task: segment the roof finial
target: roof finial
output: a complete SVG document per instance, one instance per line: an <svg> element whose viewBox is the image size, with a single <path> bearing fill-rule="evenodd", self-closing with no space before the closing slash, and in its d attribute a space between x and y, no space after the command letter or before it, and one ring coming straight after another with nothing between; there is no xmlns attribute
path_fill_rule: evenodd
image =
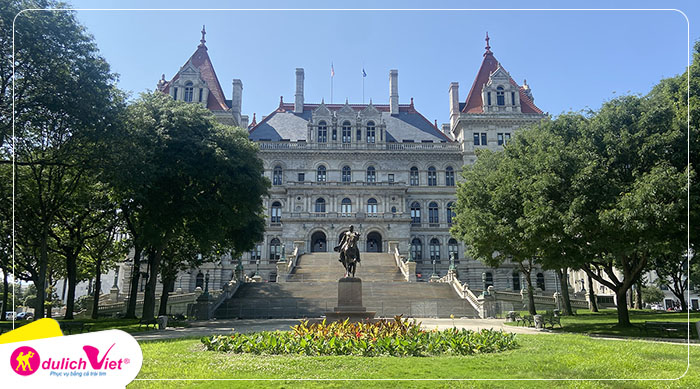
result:
<svg viewBox="0 0 700 389"><path fill-rule="evenodd" d="M280 102L279 107L281 108L283 105L283 96L280 96Z"/></svg>
<svg viewBox="0 0 700 389"><path fill-rule="evenodd" d="M485 40L486 42L486 47L485 45L486 52L484 53L484 57L485 56L489 54L493 54L492 53L490 49L489 41L490 39L488 35L488 32L486 32L486 36Z"/></svg>
<svg viewBox="0 0 700 389"><path fill-rule="evenodd" d="M414 100L412 96L410 99L410 107L413 108L414 106L414 101L412 100Z"/></svg>
<svg viewBox="0 0 700 389"><path fill-rule="evenodd" d="M206 33L205 26L204 24L203 27L201 31L202 35L202 37L200 41L200 46L205 46L206 39L205 38Z"/></svg>

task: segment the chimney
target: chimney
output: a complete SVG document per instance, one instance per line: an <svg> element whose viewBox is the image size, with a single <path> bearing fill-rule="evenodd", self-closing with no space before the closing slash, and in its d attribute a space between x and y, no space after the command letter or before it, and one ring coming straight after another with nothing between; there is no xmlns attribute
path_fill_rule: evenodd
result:
<svg viewBox="0 0 700 389"><path fill-rule="evenodd" d="M296 68L296 87L294 109L294 113L303 113L304 97L304 68Z"/></svg>
<svg viewBox="0 0 700 389"><path fill-rule="evenodd" d="M450 124L452 129L454 129L456 125L460 113L459 108L459 86L458 82L452 82L449 87L450 109Z"/></svg>
<svg viewBox="0 0 700 389"><path fill-rule="evenodd" d="M398 84L398 70L393 68L390 72L390 113L393 115L399 113L399 107Z"/></svg>
<svg viewBox="0 0 700 389"><path fill-rule="evenodd" d="M242 93L243 87L242 80L238 79L233 80L232 105L231 109L232 113L234 122L235 125L240 127L242 125L241 120Z"/></svg>

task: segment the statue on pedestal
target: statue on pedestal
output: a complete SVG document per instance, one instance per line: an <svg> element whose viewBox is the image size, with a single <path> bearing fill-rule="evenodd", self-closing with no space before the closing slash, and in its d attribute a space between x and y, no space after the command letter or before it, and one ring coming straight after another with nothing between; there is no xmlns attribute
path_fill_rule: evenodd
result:
<svg viewBox="0 0 700 389"><path fill-rule="evenodd" d="M357 243L361 234L354 232L354 228L351 224L350 230L343 235L338 246L334 247L334 251L339 252L340 256L339 260L343 265L346 271L345 277L355 277L356 263L360 262L360 252Z"/></svg>

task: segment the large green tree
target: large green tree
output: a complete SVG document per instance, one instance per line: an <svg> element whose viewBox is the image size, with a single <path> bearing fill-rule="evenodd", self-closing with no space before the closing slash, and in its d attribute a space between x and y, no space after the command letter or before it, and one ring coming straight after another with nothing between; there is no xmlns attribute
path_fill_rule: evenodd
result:
<svg viewBox="0 0 700 389"><path fill-rule="evenodd" d="M163 259L169 244L175 241L180 234L185 234L201 252L209 252L213 246L236 253L250 249L255 242L261 240L264 227L262 196L267 194L269 183L262 175L263 169L262 162L257 155L257 147L248 139L246 131L219 124L210 112L199 105L178 102L160 92L143 95L128 108L128 119L119 145L125 148L114 153L118 158L114 160L111 179L119 204L128 204L131 218L139 222L129 225L147 252L150 273L144 297L143 318L152 318L155 310L155 290Z"/></svg>
<svg viewBox="0 0 700 389"><path fill-rule="evenodd" d="M110 136L122 107L122 99L115 86L116 78L99 52L92 38L78 22L72 12L25 11L18 15L21 10L29 8L66 8L63 4L50 1L4 1L0 9L0 41L3 52L0 68L0 138L0 164L11 163L10 155L13 150L16 158L15 173L17 217L15 221L18 249L23 253L24 267L39 291L36 301L36 318L43 317L45 292L49 276L53 270L49 269L50 236L59 214L74 195L81 182L104 155L104 138ZM15 144L8 144L13 114L14 118ZM13 113L11 82L14 78L14 109ZM14 75L13 71L12 45L14 31Z"/></svg>

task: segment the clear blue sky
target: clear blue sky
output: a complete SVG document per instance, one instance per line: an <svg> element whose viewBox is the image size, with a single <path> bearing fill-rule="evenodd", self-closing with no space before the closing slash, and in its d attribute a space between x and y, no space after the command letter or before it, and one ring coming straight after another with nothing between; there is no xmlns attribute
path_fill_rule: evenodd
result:
<svg viewBox="0 0 700 389"><path fill-rule="evenodd" d="M77 16L93 35L102 53L120 77L120 87L135 94L153 88L163 72L169 80L196 49L202 25L206 24L209 53L227 98L231 99L231 79L240 78L244 83L243 114L267 115L277 107L281 94L288 103L294 100L294 68L303 67L306 72L305 97L307 102L330 101L330 66L335 64L334 102L362 103L362 68L366 69L365 100L386 104L389 98L388 71L396 67L399 71L399 93L401 103L408 103L414 96L416 108L432 121L447 122L449 117L448 86L453 80L460 83L460 100L465 100L482 59L485 32L490 33L492 52L520 85L526 78L532 89L536 103L542 110L555 115L565 111L599 107L606 100L623 93L645 93L662 78L682 74L687 63L687 24L684 15L674 11L181 11L80 11ZM679 8L689 17L691 46L700 36L698 25L699 9L693 2L587 2L469 2L331 3L332 7L416 7L465 8L514 7L553 8L558 7ZM75 8L192 8L192 2L95 1L68 1ZM260 2L200 1L197 6L204 8L261 7ZM264 7L327 7L325 2L267 2Z"/></svg>

